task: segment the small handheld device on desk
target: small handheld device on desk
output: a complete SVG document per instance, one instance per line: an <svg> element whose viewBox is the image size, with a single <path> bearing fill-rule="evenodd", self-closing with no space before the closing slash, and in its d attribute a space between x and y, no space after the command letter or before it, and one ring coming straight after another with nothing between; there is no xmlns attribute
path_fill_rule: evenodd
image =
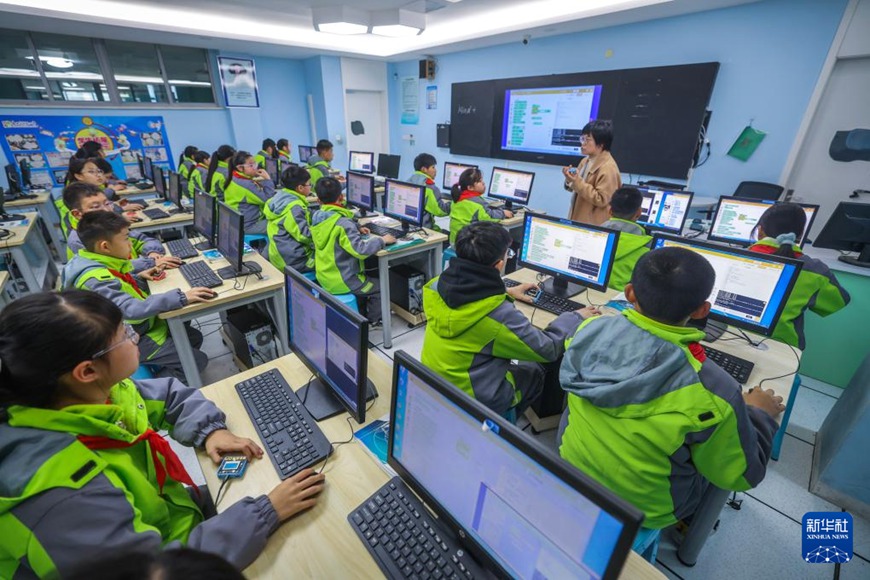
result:
<svg viewBox="0 0 870 580"><path fill-rule="evenodd" d="M245 456L224 456L218 469L217 476L220 480L239 478L243 477L249 462Z"/></svg>

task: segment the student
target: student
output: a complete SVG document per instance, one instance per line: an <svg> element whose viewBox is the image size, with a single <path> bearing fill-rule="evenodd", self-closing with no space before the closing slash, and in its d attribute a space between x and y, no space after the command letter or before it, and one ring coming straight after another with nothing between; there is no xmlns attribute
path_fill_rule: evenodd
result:
<svg viewBox="0 0 870 580"><path fill-rule="evenodd" d="M573 193L569 218L573 221L595 225L600 224L608 219L608 208L611 196L621 185L621 177L619 169L610 152L613 137L611 121L593 120L586 124L581 131L581 153L585 155L576 168L564 167L562 171L565 178L564 188Z"/></svg>
<svg viewBox="0 0 870 580"><path fill-rule="evenodd" d="M130 257L133 274L159 266L169 268L175 268L181 264L181 260L172 256L165 256L165 251L162 244L157 240L138 230L130 230L131 253ZM95 211L112 211L112 205L101 190L95 186L81 182L76 182L66 187L63 192L62 201L77 225L83 214ZM84 248L76 230L71 230L67 239L68 260Z"/></svg>
<svg viewBox="0 0 870 580"><path fill-rule="evenodd" d="M179 159L178 166L178 172L181 176L184 184L190 179L190 175L196 164L194 158L194 154L198 151L197 147L190 145L185 147Z"/></svg>
<svg viewBox="0 0 870 580"><path fill-rule="evenodd" d="M102 157L95 157L95 161L98 167L103 173L103 181L106 187L107 192L111 196L113 200L117 201L117 196L114 191L124 191L127 187L127 183L115 175L113 166L108 160Z"/></svg>
<svg viewBox="0 0 870 580"><path fill-rule="evenodd" d="M222 201L224 200L224 191L229 175L229 163L236 151L232 146L224 144L220 146L210 157L208 173L204 185L206 190L214 197Z"/></svg>
<svg viewBox="0 0 870 580"><path fill-rule="evenodd" d="M251 461L264 455L257 443L227 431L225 414L199 392L173 379L130 380L139 363L135 335L122 321L122 312L110 301L92 292L72 290L31 294L10 303L0 314L0 429L0 516L4 529L0 560L0 573L4 578L65 577L80 565L100 559L108 553L173 551L182 546L219 554L240 570L256 560L281 522L314 505L325 478L306 469L259 497L244 497L207 521L203 514L208 495L189 493L183 484L193 484L182 463L158 431L167 429L181 445L203 449L217 465L224 454L244 455Z"/></svg>
<svg viewBox="0 0 870 580"><path fill-rule="evenodd" d="M328 176L336 178L343 186L344 178L330 166L331 162L334 158L334 146L329 140L322 139L317 142L316 147L317 153L308 159L306 168L309 172L311 176L312 186L316 189L317 182L323 177Z"/></svg>
<svg viewBox="0 0 870 580"><path fill-rule="evenodd" d="M210 158L207 152L203 151L198 151L193 154L193 160L195 165L191 171L188 186L187 193L189 197L193 198L197 189L207 192L209 191L204 185L208 174L210 162Z"/></svg>
<svg viewBox="0 0 870 580"><path fill-rule="evenodd" d="M373 324L381 323L380 289L378 280L365 275L364 260L375 254L389 244L395 243L396 239L392 235L361 237L370 233L367 228L359 228L353 220L353 213L345 205L340 183L335 178L323 177L315 188L317 196L321 203L321 208L312 214L310 230L315 250L315 267L318 283L328 292L335 294L352 293L357 297L361 312Z"/></svg>
<svg viewBox="0 0 870 580"><path fill-rule="evenodd" d="M287 164L292 163L291 143L286 138L282 138L277 141L277 150L279 162L279 167L282 172L286 168Z"/></svg>
<svg viewBox="0 0 870 580"><path fill-rule="evenodd" d="M159 375L184 378L180 360L166 321L157 317L161 313L179 309L189 304L204 302L216 296L215 291L197 286L185 292L177 288L161 294L150 294L143 281L159 276L160 268L140 272L137 276L132 275L132 266L128 257L131 251L128 222L122 217L110 212L96 211L83 214L77 230L85 249L79 251L63 269L62 286L68 289L76 288L93 291L111 300L122 310L125 320L132 325L141 338L139 353L141 363L160 367ZM186 326L198 368L203 371L208 362L208 357L197 349L202 345L203 337L199 331Z"/></svg>
<svg viewBox="0 0 870 580"><path fill-rule="evenodd" d="M453 202L450 212L450 235L449 240L451 244L455 243L459 231L467 225L479 221L497 221L513 217L513 212L509 210L488 207L486 203L481 196L487 189L480 170L473 168L468 168L461 174L458 183L454 185L451 191Z"/></svg>
<svg viewBox="0 0 870 580"><path fill-rule="evenodd" d="M433 180L437 174L437 162L435 157L427 153L423 153L416 156L414 163L415 174L408 178L408 182L426 186L425 195L425 210L423 218L423 227L431 229L438 229L435 225L434 217L442 217L450 214L451 204L450 199L443 199L440 190Z"/></svg>
<svg viewBox="0 0 870 580"><path fill-rule="evenodd" d="M806 215L799 204L781 203L769 207L762 215L756 227L759 241L749 248L751 251L794 258L803 262L803 267L789 297L771 338L802 349L806 348L806 340L804 332L804 313L808 309L821 316L827 316L845 307L850 301L850 295L839 283L836 277L825 264L804 254L795 244L796 239L803 234L806 223Z"/></svg>
<svg viewBox="0 0 870 580"><path fill-rule="evenodd" d="M524 284L506 289L500 275L513 239L504 227L491 222L475 222L463 228L454 242L457 256L451 260L450 268L424 286L423 303L427 320L421 361L449 381L496 412L514 420L541 394L544 381L544 369L539 363L556 361L563 353L565 339L573 333L584 318L598 312L591 308L562 314L543 330L536 328L513 304L514 300L532 302L525 292L536 287L532 284ZM514 365L512 358L521 361Z"/></svg>
<svg viewBox="0 0 870 580"><path fill-rule="evenodd" d="M266 203L264 211L268 221L267 234L269 239L268 250L268 257L271 263L282 272L287 265L300 272L312 272L315 266L314 247L310 232L311 214L307 199L311 192L310 175L306 169L296 166L290 166L281 173L282 189Z"/></svg>
<svg viewBox="0 0 870 580"><path fill-rule="evenodd" d="M244 235L257 234L265 234L267 223L264 211L265 204L275 193L275 186L265 170L258 167L254 157L245 151L237 151L230 163L232 170L228 177L224 191L224 200L226 204L242 214L244 221Z"/></svg>
<svg viewBox="0 0 870 580"><path fill-rule="evenodd" d="M263 139L261 150L254 156L258 167L265 170L265 158L277 158L276 145L275 141L270 138Z"/></svg>
<svg viewBox="0 0 870 580"><path fill-rule="evenodd" d="M72 156L69 161L68 170L64 184L83 183L94 186L105 192L110 200L114 192L106 188L102 170L97 165L97 158L83 158ZM68 239L71 233L77 226L77 219L71 215L62 198L54 200L60 216L60 223L63 235ZM120 204L125 206L130 205L132 212L143 207L137 204L128 205L125 200L113 205L112 210L118 212L124 211Z"/></svg>
<svg viewBox="0 0 870 580"><path fill-rule="evenodd" d="M105 158L105 152L99 142L95 141L87 141L80 146L75 152L74 157L79 159Z"/></svg>
<svg viewBox="0 0 870 580"><path fill-rule="evenodd" d="M560 373L561 386L567 393L567 408L562 416L560 453L563 458L645 513L644 529L662 530L695 512L703 492L710 483L722 489L744 491L758 485L764 477L777 427L775 417L784 410L781 397L757 387L743 394L736 380L707 358L699 342L705 333L685 326L689 319L706 318L711 306L707 299L714 285L715 271L703 256L685 248L664 248L651 251L639 260L624 293L634 307L617 316L597 317L582 324L565 352ZM638 536L649 541L634 547L654 562L657 533Z"/></svg>
<svg viewBox="0 0 870 580"><path fill-rule="evenodd" d="M608 286L614 290L623 291L626 284L630 282L632 272L635 265L640 258L650 250L649 246L652 239L641 226L636 223L642 212L643 196L637 188L631 187L622 187L613 194L610 203L610 219L601 225L620 232L615 259L609 280Z"/></svg>

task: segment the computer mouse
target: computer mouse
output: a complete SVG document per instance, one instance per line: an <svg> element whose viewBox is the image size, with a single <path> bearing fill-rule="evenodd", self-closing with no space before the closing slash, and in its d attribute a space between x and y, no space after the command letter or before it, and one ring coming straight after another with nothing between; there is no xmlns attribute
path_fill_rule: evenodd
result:
<svg viewBox="0 0 870 580"><path fill-rule="evenodd" d="M143 221L143 219L135 216L128 216L126 219L131 222L134 223L138 223Z"/></svg>

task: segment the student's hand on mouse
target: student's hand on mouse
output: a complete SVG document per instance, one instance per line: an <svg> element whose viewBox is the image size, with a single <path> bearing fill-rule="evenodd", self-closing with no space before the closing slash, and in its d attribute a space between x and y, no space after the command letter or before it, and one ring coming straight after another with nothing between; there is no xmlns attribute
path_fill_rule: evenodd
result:
<svg viewBox="0 0 870 580"><path fill-rule="evenodd" d="M759 408L767 413L772 417L776 417L785 410L782 397L775 394L772 389L765 390L756 386L743 395L745 403L752 406Z"/></svg>
<svg viewBox="0 0 870 580"><path fill-rule="evenodd" d="M173 256L167 256L155 253L152 253L148 255L155 260L155 264L163 267L172 269L177 268L183 263L181 259L177 257Z"/></svg>
<svg viewBox="0 0 870 580"><path fill-rule="evenodd" d="M537 285L533 283L524 283L517 286L506 288L506 293L516 300L528 303L533 303L534 299L524 293L530 290L537 289Z"/></svg>
<svg viewBox="0 0 870 580"><path fill-rule="evenodd" d="M273 489L268 495L270 501L277 514L279 522L290 518L298 513L315 505L317 501L317 495L322 491L325 484L325 474L315 474L314 469L308 468L287 479Z"/></svg>
<svg viewBox="0 0 870 580"><path fill-rule="evenodd" d="M514 217L514 215L513 211L509 210L503 210L503 211L505 218L510 218Z"/></svg>
<svg viewBox="0 0 870 580"><path fill-rule="evenodd" d="M261 458L264 452L255 442L250 439L241 437L235 435L227 429L218 429L209 434L204 443L204 447L207 453L215 464L220 464L223 455L241 453L250 461L256 458Z"/></svg>
<svg viewBox="0 0 870 580"><path fill-rule="evenodd" d="M144 209L143 205L131 203L127 203L124 207L125 211L140 211Z"/></svg>
<svg viewBox="0 0 870 580"><path fill-rule="evenodd" d="M584 319L587 319L595 316L599 316L603 313L596 307L592 306L587 306L583 308L575 311Z"/></svg>
<svg viewBox="0 0 870 580"><path fill-rule="evenodd" d="M184 293L187 298L189 304L200 303L204 302L214 297L215 293L213 290L202 287L194 287Z"/></svg>
<svg viewBox="0 0 870 580"><path fill-rule="evenodd" d="M386 244L393 244L397 241L395 237L389 234L385 234L387 235L382 236L382 238Z"/></svg>
<svg viewBox="0 0 870 580"><path fill-rule="evenodd" d="M369 228L364 227L360 227L359 229L359 233L363 235L369 235L371 232Z"/></svg>

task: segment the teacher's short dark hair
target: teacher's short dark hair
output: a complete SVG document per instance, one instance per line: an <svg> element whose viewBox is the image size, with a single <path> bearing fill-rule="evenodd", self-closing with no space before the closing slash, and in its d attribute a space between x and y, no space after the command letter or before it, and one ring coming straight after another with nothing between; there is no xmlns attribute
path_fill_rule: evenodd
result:
<svg viewBox="0 0 870 580"><path fill-rule="evenodd" d="M611 120L593 120L586 124L581 131L581 135L591 135L597 145L601 145L605 151L610 151L613 139L612 124Z"/></svg>

